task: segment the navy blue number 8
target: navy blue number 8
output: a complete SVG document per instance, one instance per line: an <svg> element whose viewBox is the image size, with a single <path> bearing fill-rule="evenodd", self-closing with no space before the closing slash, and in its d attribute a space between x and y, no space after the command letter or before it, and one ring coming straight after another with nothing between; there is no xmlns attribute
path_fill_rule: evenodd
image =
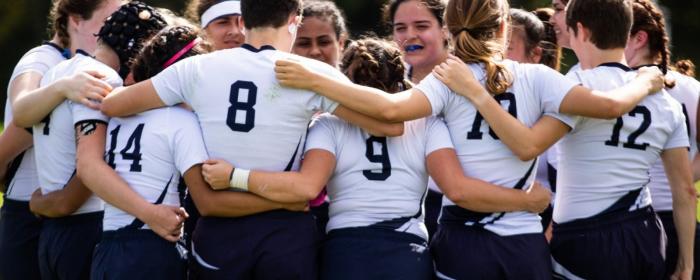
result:
<svg viewBox="0 0 700 280"><path fill-rule="evenodd" d="M254 128L255 112L254 105L256 104L257 92L257 87L253 82L247 81L237 81L231 85L229 100L231 105L228 110L227 118L226 122L229 128L234 131L244 132L248 132ZM241 124L236 122L236 116L240 111L245 112L245 122ZM239 101L239 97L241 89L245 89L248 90L247 100L244 102Z"/></svg>
<svg viewBox="0 0 700 280"><path fill-rule="evenodd" d="M370 136L366 141L366 155L367 159L371 162L378 163L382 163L382 168L381 173L375 173L370 170L363 170L363 174L368 180L379 181L383 181L387 179L391 174L391 165L388 153L387 141L386 137L382 137ZM377 155L374 152L374 142L381 144L381 153Z"/></svg>

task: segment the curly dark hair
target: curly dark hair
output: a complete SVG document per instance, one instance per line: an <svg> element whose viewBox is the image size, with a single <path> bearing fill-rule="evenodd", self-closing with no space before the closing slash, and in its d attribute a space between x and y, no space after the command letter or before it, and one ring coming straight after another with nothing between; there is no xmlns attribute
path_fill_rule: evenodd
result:
<svg viewBox="0 0 700 280"><path fill-rule="evenodd" d="M198 38L198 33L196 29L188 26L171 26L163 29L146 42L143 48L134 59L131 69L135 82L139 82L151 78L166 68L165 63L187 45ZM179 61L188 57L197 55L207 53L211 50L211 47L206 41L202 40L191 49L177 59Z"/></svg>
<svg viewBox="0 0 700 280"><path fill-rule="evenodd" d="M345 18L341 10L336 6L334 2L330 1L314 0L310 0L304 2L302 14L303 18L312 17L317 17L325 21L329 21L332 25L335 32L336 38L340 38L341 34L346 34L347 32Z"/></svg>
<svg viewBox="0 0 700 280"><path fill-rule="evenodd" d="M130 69L130 64L132 59L140 50L143 43L154 34L159 31L167 25L163 17L154 8L143 3L135 1L124 5L118 10L108 17L98 34L99 42L105 44L113 49L117 54L120 60L120 66L119 73L122 78L126 77Z"/></svg>
<svg viewBox="0 0 700 280"><path fill-rule="evenodd" d="M349 79L355 83L380 89L390 93L394 93L408 89L412 87L411 83L405 79L406 67L402 59L402 53L396 44L392 42L376 38L364 38L353 42L349 45L344 53L340 67L343 72Z"/></svg>
<svg viewBox="0 0 700 280"><path fill-rule="evenodd" d="M690 60L686 59L684 60L680 60L676 62L675 63L673 68L678 72L684 75L692 77L695 77L695 64Z"/></svg>
<svg viewBox="0 0 700 280"><path fill-rule="evenodd" d="M68 32L68 22L70 15L77 15L84 20L88 20L92 18L94 12L99 8L106 3L106 0L52 0L52 7L49 16L49 32L50 36L57 36L61 47L66 48L70 48L70 36Z"/></svg>

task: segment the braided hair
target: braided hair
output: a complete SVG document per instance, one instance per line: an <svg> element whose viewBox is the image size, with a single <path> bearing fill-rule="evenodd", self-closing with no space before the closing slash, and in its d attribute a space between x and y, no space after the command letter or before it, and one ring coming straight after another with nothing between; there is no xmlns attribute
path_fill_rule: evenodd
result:
<svg viewBox="0 0 700 280"><path fill-rule="evenodd" d="M151 78L166 68L166 62L190 43L198 38L198 34L195 28L188 26L171 26L163 29L145 43L143 48L133 60L132 71L135 82L139 82ZM207 53L211 50L211 46L204 41L200 41L191 49L179 57L176 61L192 56Z"/></svg>
<svg viewBox="0 0 700 280"><path fill-rule="evenodd" d="M56 35L62 48L70 48L70 36L68 32L68 22L71 15L77 15L84 20L88 20L92 18L94 12L107 2L104 0L52 0L52 7L49 16L49 30L50 36Z"/></svg>
<svg viewBox="0 0 700 280"><path fill-rule="evenodd" d="M356 41L350 44L344 53L340 67L343 73L347 76L355 83L380 89L390 93L394 93L408 89L412 87L410 82L405 77L406 67L402 59L402 53L395 43L376 38L365 38Z"/></svg>
<svg viewBox="0 0 700 280"><path fill-rule="evenodd" d="M107 45L113 49L118 56L120 61L120 66L119 73L122 78L126 77L129 72L132 58L136 55L141 48L144 41L166 26L166 23L162 16L152 7L140 2L135 1L124 5L107 19L97 35L100 42Z"/></svg>
<svg viewBox="0 0 700 280"><path fill-rule="evenodd" d="M660 10L649 0L633 0L633 15L634 20L630 34L634 35L641 31L647 32L648 47L651 57L655 61L660 61L659 66L663 73L666 74L669 68L670 61L669 40L665 27L664 17ZM666 80L666 87L672 88L675 84L672 81Z"/></svg>

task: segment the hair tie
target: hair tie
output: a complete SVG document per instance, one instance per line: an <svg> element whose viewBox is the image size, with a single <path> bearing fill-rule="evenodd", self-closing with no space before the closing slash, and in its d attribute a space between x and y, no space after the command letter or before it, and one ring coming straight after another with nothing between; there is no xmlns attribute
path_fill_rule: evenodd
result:
<svg viewBox="0 0 700 280"><path fill-rule="evenodd" d="M461 28L457 34L459 34L463 32L466 32L471 36L475 38L478 37L473 33L474 31L468 28L462 28L462 30Z"/></svg>
<svg viewBox="0 0 700 280"><path fill-rule="evenodd" d="M201 40L201 38L197 37L197 38L193 40L185 46L179 51L169 59L167 60L163 66L163 68L166 68L171 65L175 62L186 53L196 46Z"/></svg>

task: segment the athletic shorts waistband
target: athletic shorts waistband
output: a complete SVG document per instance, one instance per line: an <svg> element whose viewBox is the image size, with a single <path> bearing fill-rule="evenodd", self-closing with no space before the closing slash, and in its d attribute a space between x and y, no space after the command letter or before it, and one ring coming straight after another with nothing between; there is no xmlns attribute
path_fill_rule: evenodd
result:
<svg viewBox="0 0 700 280"><path fill-rule="evenodd" d="M24 201L9 199L5 197L4 199L2 208L5 210L16 212L15 211L29 212L30 210L28 201Z"/></svg>
<svg viewBox="0 0 700 280"><path fill-rule="evenodd" d="M560 224L553 222L553 233L564 233L574 231L578 232L582 231L599 230L603 228L616 225L626 221L638 219L644 219L656 216L651 205L643 208L629 212L625 211L620 211L606 214L572 221Z"/></svg>
<svg viewBox="0 0 700 280"><path fill-rule="evenodd" d="M45 225L62 225L69 226L89 222L102 221L104 215L104 211L95 211L97 212L92 212L74 215L64 217L54 218L44 218Z"/></svg>

